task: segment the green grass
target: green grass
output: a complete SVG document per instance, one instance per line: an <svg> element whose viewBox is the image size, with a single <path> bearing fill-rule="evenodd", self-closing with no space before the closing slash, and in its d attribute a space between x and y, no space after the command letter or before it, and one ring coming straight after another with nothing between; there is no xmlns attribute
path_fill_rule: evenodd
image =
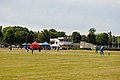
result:
<svg viewBox="0 0 120 80"><path fill-rule="evenodd" d="M45 51L37 52L39 51L34 51L34 54L31 53L31 51L29 52L24 51L26 50L14 49L13 51L9 51L9 49L0 49L0 80L120 80L120 52L115 51L109 52L111 53L111 57L107 55L107 51L105 52L105 56L100 56L98 52L98 54L94 53L94 51L84 50L72 50L56 51L52 50L48 51L45 53Z"/></svg>

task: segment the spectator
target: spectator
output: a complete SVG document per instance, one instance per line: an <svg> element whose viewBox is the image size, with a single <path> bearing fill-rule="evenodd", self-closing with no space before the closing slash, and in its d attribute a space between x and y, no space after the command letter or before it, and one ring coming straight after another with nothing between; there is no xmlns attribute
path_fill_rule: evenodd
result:
<svg viewBox="0 0 120 80"><path fill-rule="evenodd" d="M100 49L100 55L104 55L104 51L102 50L104 50L104 46L101 46Z"/></svg>

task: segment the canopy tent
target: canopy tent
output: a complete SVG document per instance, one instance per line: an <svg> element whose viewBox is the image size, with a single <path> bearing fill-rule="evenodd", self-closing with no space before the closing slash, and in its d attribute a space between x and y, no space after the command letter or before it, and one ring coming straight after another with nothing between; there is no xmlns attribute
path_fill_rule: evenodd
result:
<svg viewBox="0 0 120 80"><path fill-rule="evenodd" d="M30 43L23 43L22 46L23 47L26 49L29 49Z"/></svg>
<svg viewBox="0 0 120 80"><path fill-rule="evenodd" d="M54 43L54 44L51 45L51 47L59 47L59 45Z"/></svg>
<svg viewBox="0 0 120 80"><path fill-rule="evenodd" d="M30 43L23 43L22 46L24 46L28 45L29 47Z"/></svg>
<svg viewBox="0 0 120 80"><path fill-rule="evenodd" d="M40 45L42 46L49 46L51 45L46 42L45 42Z"/></svg>
<svg viewBox="0 0 120 80"><path fill-rule="evenodd" d="M37 43L36 41L31 44L30 45L30 49L39 49L40 47L39 43Z"/></svg>
<svg viewBox="0 0 120 80"><path fill-rule="evenodd" d="M45 42L41 44L41 47L45 50L49 50L50 48L50 44L49 44L46 42Z"/></svg>

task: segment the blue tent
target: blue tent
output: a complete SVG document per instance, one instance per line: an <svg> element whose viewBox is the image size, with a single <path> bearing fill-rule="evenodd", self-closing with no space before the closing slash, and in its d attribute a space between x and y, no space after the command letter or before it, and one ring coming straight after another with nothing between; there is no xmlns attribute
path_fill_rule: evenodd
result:
<svg viewBox="0 0 120 80"><path fill-rule="evenodd" d="M42 46L49 46L51 45L46 42L45 42L40 45Z"/></svg>
<svg viewBox="0 0 120 80"><path fill-rule="evenodd" d="M51 45L46 42L45 42L41 44L41 47L44 46L45 54L47 49L48 50L50 46Z"/></svg>

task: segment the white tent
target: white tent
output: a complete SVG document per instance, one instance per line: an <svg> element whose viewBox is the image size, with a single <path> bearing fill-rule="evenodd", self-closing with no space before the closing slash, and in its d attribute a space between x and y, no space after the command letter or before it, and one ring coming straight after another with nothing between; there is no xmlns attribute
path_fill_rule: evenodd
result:
<svg viewBox="0 0 120 80"><path fill-rule="evenodd" d="M51 47L59 47L59 45L54 43L54 44L51 45Z"/></svg>

